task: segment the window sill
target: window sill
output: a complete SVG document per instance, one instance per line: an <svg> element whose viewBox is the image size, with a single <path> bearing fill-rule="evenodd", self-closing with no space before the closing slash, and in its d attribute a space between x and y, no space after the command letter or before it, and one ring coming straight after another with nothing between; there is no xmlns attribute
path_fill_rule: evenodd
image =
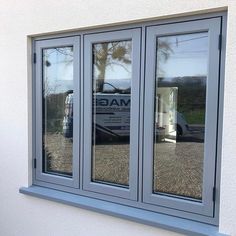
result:
<svg viewBox="0 0 236 236"><path fill-rule="evenodd" d="M209 235L214 236L227 236L224 234L219 233L218 227L212 225L196 222L189 220L157 213L141 209L131 207L109 202L86 197L64 192L43 187L32 186L27 188L25 187L20 188L20 193L48 200L50 200L85 209L92 210L97 212L106 214L118 217L153 226L172 231L179 233L190 235L198 235L205 236Z"/></svg>

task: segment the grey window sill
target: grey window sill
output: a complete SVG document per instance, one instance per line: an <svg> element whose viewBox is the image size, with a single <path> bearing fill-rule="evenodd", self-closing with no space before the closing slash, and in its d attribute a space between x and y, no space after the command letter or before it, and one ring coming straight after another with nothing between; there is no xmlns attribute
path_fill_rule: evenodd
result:
<svg viewBox="0 0 236 236"><path fill-rule="evenodd" d="M219 233L218 227L189 220L157 213L145 210L114 203L73 194L51 189L43 187L35 186L29 187L22 187L19 191L24 194L32 196L65 204L106 214L118 217L153 226L183 234L194 236L205 236L209 235L214 236L227 236L224 234Z"/></svg>

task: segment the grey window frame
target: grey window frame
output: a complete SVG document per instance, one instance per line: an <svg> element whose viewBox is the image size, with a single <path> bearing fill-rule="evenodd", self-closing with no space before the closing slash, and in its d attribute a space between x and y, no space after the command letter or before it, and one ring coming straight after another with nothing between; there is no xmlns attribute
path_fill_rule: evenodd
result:
<svg viewBox="0 0 236 236"><path fill-rule="evenodd" d="M42 93L43 95L42 86L42 50L55 47L60 47L73 46L73 72L74 94L74 107L73 109L74 117L79 119L80 115L80 106L78 98L80 95L79 83L80 73L78 64L80 52L80 36L75 36L73 37L69 37L39 41L35 41L35 48L36 58L35 58L37 62L35 68L35 85L37 89L35 89L35 101L36 105L35 114L35 123L36 127L35 134L35 149L36 157L35 157L37 165L36 169L35 178L36 181L43 181L64 186L79 188L79 172L76 170L79 165L79 145L73 145L73 157L72 177L67 177L54 174L47 173L43 173L42 136ZM74 122L75 118L73 121L73 143L78 143L79 139L79 135L80 131L78 122Z"/></svg>
<svg viewBox="0 0 236 236"><path fill-rule="evenodd" d="M219 17L214 19L208 19L200 21L179 23L162 26L153 26L147 27L146 75L145 100L149 102L149 106L145 106L144 111L144 155L146 159L144 163L144 172L143 185L144 189L143 196L144 201L151 204L164 206L190 212L194 212L200 214L208 216L213 216L213 211L214 203L212 194L215 183L215 165L216 155L217 133L218 96L219 70L215 68L219 68L220 56L220 52L218 49L218 40L221 30L221 23ZM184 34L197 33L199 32L208 32L209 49L208 56L208 72L206 98L206 117L204 150L203 177L203 197L202 202L195 201L173 196L171 197L164 194L152 193L153 169L153 136L149 134L153 134L154 112L155 75L156 67L156 46L155 42L158 37L163 36L180 35Z"/></svg>
<svg viewBox="0 0 236 236"><path fill-rule="evenodd" d="M32 133L32 165L33 179L32 186L20 188L20 192L26 194L71 205L112 215L142 223L167 229L182 233L189 234L193 232L197 235L208 235L210 231L212 235L222 235L218 233L219 215L219 199L221 162L222 129L223 117L224 73L226 34L227 12L218 12L199 15L180 17L169 19L163 19L147 21L139 23L130 23L93 29L87 29L66 33L58 33L32 37L32 52L36 54L36 64L33 56L32 77L32 90L29 91L32 96L32 108L29 104L29 109L32 113L32 128L30 132L30 138ZM192 212L171 208L156 204L145 203L142 192L144 159L145 159L143 141L144 134L145 86L145 60L150 56L146 54L146 32L149 27L154 26L165 26L188 22L199 22L208 19L221 19L221 30L219 40L215 40L219 43L220 56L219 75L218 113L217 138L217 157L215 165L215 182L214 213L212 216L208 216ZM139 157L138 168L138 194L137 201L132 199L119 197L119 195L114 195L104 194L92 191L88 191L83 188L84 160L89 157L85 156L83 150L86 146L83 140L85 131L83 112L85 108L83 103L84 99L84 75L85 71L84 58L85 51L84 44L84 36L89 34L107 33L107 34L118 31L131 30L136 28L141 28L140 44L141 46L140 82L139 119L139 142L138 153ZM77 132L77 143L78 145L75 158L77 159L76 168L78 178L78 182L72 180L64 184L58 176L47 176L41 179L39 168L41 158L37 149L41 148L40 141L37 136L42 131L38 125L38 119L40 112L40 106L38 98L40 85L38 84L40 69L38 64L41 60L36 45L40 42L52 42L52 47L57 46L53 43L62 39L69 39L74 37L78 39L78 63L76 65L77 80L74 80L77 90L77 110L78 124L74 123L74 129L73 133ZM35 160L37 160L37 165L35 165Z"/></svg>
<svg viewBox="0 0 236 236"><path fill-rule="evenodd" d="M135 29L116 31L115 32L92 34L86 34L84 37L84 89L84 101L83 103L86 108L84 111L84 127L86 127L86 132L84 132L84 170L83 189L100 193L105 193L111 195L130 199L137 200L138 171L138 132L139 116L135 115L139 113L139 85L140 75L139 71L140 65L140 51L141 31L140 27ZM129 171L129 187L127 188L121 187L111 184L110 185L91 181L92 171L92 148L87 148L92 146L92 75L92 45L96 43L100 43L114 41L124 41L127 40L132 40L132 67L131 90L130 133L130 148Z"/></svg>

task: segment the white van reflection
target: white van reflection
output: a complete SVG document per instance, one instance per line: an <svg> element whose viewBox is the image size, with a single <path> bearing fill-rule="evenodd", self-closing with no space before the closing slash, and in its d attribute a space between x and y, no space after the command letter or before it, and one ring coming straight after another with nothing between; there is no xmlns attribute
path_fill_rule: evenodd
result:
<svg viewBox="0 0 236 236"><path fill-rule="evenodd" d="M65 103L65 114L63 120L63 133L64 137L68 138L72 138L73 136L73 90L71 90L67 92L68 95L66 96Z"/></svg>
<svg viewBox="0 0 236 236"><path fill-rule="evenodd" d="M182 113L177 112L177 103L178 87L158 87L156 90L155 112L155 116L156 136L156 141L166 140L170 138L170 139L174 140L189 133L189 128L187 123Z"/></svg>
<svg viewBox="0 0 236 236"><path fill-rule="evenodd" d="M96 108L96 124L92 124L95 126L96 140L128 139L130 135L130 107L131 103L130 98L130 92L128 93L95 93L93 102ZM183 115L175 110L170 112L170 108L168 113L164 110L160 110L161 107L167 109L167 105L160 98L160 93L158 99L158 103L160 107L156 109L158 111L158 115L155 120L155 133L157 137L158 135L157 141L161 141L170 136L178 138L187 134L189 129L186 121ZM73 91L71 90L66 97L65 102L65 115L63 121L63 133L66 138L73 138ZM169 118L173 113L175 118ZM169 128L173 125L172 129ZM168 114L168 119L166 118Z"/></svg>

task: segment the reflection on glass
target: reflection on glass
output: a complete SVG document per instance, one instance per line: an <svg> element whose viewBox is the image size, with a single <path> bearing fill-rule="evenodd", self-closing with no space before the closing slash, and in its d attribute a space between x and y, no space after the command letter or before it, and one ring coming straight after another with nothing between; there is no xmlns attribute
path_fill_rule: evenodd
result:
<svg viewBox="0 0 236 236"><path fill-rule="evenodd" d="M43 49L43 116L43 158L43 171L46 173L70 176L72 175L72 148L73 142L72 138L73 120L73 47L62 47L60 48L55 48Z"/></svg>
<svg viewBox="0 0 236 236"><path fill-rule="evenodd" d="M131 66L131 41L115 41L113 42L99 43L93 45L93 128L92 137L93 143L92 156L93 160L92 169L92 181L99 182L108 183L127 187L129 184L129 153L130 147L129 143L130 129L130 112L131 79L132 75Z"/></svg>
<svg viewBox="0 0 236 236"><path fill-rule="evenodd" d="M161 194L174 195L201 200L202 196L203 170L204 148L205 119L206 99L206 88L208 55L208 37L207 33L190 34L162 37L157 38L157 58L156 81L155 109L154 162L154 173L153 192Z"/></svg>

